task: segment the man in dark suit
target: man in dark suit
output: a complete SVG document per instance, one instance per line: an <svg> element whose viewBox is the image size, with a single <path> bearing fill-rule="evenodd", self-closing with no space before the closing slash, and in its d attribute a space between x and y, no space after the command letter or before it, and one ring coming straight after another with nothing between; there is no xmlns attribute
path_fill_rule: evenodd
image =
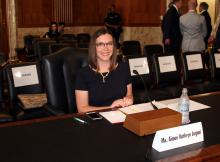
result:
<svg viewBox="0 0 220 162"><path fill-rule="evenodd" d="M207 50L208 40L209 38L212 30L211 19L211 18L207 10L208 10L209 6L206 2L201 2L199 6L199 10L202 16L203 15L205 17L207 29L207 33L205 39L204 37L205 43L206 48Z"/></svg>
<svg viewBox="0 0 220 162"><path fill-rule="evenodd" d="M173 0L173 5L169 7L169 8L165 15L164 16L162 23L163 41L165 53L173 53L177 55L175 56L178 56L180 52L182 36L181 35L179 24L179 20L180 16L179 10L182 6L182 0Z"/></svg>

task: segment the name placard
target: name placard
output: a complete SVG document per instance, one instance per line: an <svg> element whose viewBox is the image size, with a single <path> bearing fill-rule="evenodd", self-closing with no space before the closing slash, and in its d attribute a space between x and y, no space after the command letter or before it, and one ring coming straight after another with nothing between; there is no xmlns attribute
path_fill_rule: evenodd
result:
<svg viewBox="0 0 220 162"><path fill-rule="evenodd" d="M141 57L143 58L139 58L129 59L129 63L131 76L137 75L133 73L133 70L137 70L138 71L140 75L145 74L149 74L149 68L148 64L147 59L146 57Z"/></svg>
<svg viewBox="0 0 220 162"><path fill-rule="evenodd" d="M195 55L190 55L186 56L186 57L187 62L188 70L192 70L201 69L203 68L202 61L202 59L201 54L193 54Z"/></svg>
<svg viewBox="0 0 220 162"><path fill-rule="evenodd" d="M14 82L14 86L17 87L25 86L30 85L39 84L39 81L37 72L36 65L28 65L30 66L25 66L12 68L12 73Z"/></svg>
<svg viewBox="0 0 220 162"><path fill-rule="evenodd" d="M204 141L204 138L202 124L201 122L197 122L199 123L195 123L181 126L167 129L161 130L156 132L152 146L155 149L160 152L165 151L176 148L192 144Z"/></svg>
<svg viewBox="0 0 220 162"><path fill-rule="evenodd" d="M220 53L216 53L214 54L215 60L216 68L220 68Z"/></svg>
<svg viewBox="0 0 220 162"><path fill-rule="evenodd" d="M176 65L174 56L163 56L158 58L160 70L161 73L176 71L177 69L176 70Z"/></svg>

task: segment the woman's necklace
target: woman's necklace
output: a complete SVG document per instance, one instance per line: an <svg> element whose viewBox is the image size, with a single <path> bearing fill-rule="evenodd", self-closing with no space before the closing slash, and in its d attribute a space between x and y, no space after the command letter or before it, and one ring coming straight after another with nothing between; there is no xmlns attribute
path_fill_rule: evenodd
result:
<svg viewBox="0 0 220 162"><path fill-rule="evenodd" d="M102 80L104 84L106 82L106 78L109 74L109 72L108 72L104 75L103 73L99 72L102 77Z"/></svg>

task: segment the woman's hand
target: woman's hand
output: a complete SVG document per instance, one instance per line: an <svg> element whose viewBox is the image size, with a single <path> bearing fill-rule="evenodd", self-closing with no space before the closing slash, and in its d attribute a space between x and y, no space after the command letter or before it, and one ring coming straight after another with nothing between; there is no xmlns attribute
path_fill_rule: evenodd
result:
<svg viewBox="0 0 220 162"><path fill-rule="evenodd" d="M133 100L129 97L124 97L123 99L119 99L114 101L111 105L110 107L112 108L125 107L133 104Z"/></svg>

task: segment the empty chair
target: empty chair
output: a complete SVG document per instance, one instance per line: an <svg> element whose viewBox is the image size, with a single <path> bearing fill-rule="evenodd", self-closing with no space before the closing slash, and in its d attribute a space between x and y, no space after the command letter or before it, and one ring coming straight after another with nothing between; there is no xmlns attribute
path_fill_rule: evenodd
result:
<svg viewBox="0 0 220 162"><path fill-rule="evenodd" d="M154 71L155 81L156 83L156 87L163 91L167 92L167 97L170 98L178 97L180 96L182 91L181 76L179 71L178 70L177 65L177 61L175 55L169 54L171 55L156 54L152 56L153 58L153 64L152 64Z"/></svg>
<svg viewBox="0 0 220 162"><path fill-rule="evenodd" d="M121 50L122 54L126 56L127 55L135 55L139 56L137 55L141 56L142 55L140 42L135 40L127 40L129 41L125 41L122 43Z"/></svg>
<svg viewBox="0 0 220 162"><path fill-rule="evenodd" d="M207 75L207 70L205 69L204 62L202 58L203 53L199 52L186 52L182 54L182 59L183 71L183 75L184 87L187 87L189 95L197 94L200 93L204 93L209 92L216 91L216 85L209 81L208 82Z"/></svg>
<svg viewBox="0 0 220 162"><path fill-rule="evenodd" d="M67 43L53 43L49 45L51 47L49 47L51 51L51 53L53 53L62 49L66 47L75 47L75 45Z"/></svg>
<svg viewBox="0 0 220 162"><path fill-rule="evenodd" d="M24 37L24 48L26 53L26 57L32 57L36 56L34 52L34 39L39 38L41 37L37 35L27 35L25 36Z"/></svg>
<svg viewBox="0 0 220 162"><path fill-rule="evenodd" d="M22 95L35 94L44 93L44 88L41 75L41 70L40 66L38 62L26 62L22 63L19 63L13 64L6 66L4 70L6 75L9 93L9 98L12 108L11 108L16 118L16 119L20 120L34 118L49 116L51 114L47 110L42 107L38 107L30 109L25 109L27 108L23 105L22 105L19 99L18 95Z"/></svg>
<svg viewBox="0 0 220 162"><path fill-rule="evenodd" d="M155 89L154 86L154 80L151 69L149 67L149 62L147 57L132 55L134 56L129 55L131 56L127 56L125 61L128 61L129 63L130 70L131 74L133 91L134 101L135 104L146 102L149 102L152 98L152 100L158 100L165 99L168 97L167 96L166 92L162 91L159 89ZM135 69L136 71L136 72L134 71Z"/></svg>
<svg viewBox="0 0 220 162"><path fill-rule="evenodd" d="M89 46L90 41L91 37L89 33L80 33L78 34L77 35L77 47L80 48L88 48Z"/></svg>
<svg viewBox="0 0 220 162"><path fill-rule="evenodd" d="M47 97L48 97L48 106L56 112L59 113L72 113L77 111L74 94L75 86L74 88L75 80L75 76L77 71L82 67L87 65L89 63L87 62L88 56L88 49L76 49L71 47L67 47L50 55L43 57L42 61L43 67L43 72L45 81Z"/></svg>
<svg viewBox="0 0 220 162"><path fill-rule="evenodd" d="M3 98L4 85L3 82L3 72L1 68L0 71L0 123L2 122L6 122L13 121L13 117L9 114L8 109L7 111L2 109L3 101L4 101Z"/></svg>
<svg viewBox="0 0 220 162"><path fill-rule="evenodd" d="M158 44L153 44L151 45L145 45L143 49L143 54L146 56L150 56L150 57L155 54L156 54L160 53L159 54L163 53L163 49L162 45Z"/></svg>
<svg viewBox="0 0 220 162"><path fill-rule="evenodd" d="M63 40L77 40L76 35L74 34L63 34L61 38Z"/></svg>
<svg viewBox="0 0 220 162"><path fill-rule="evenodd" d="M53 40L46 40L48 41L44 40L46 41L38 41L36 42L37 50L37 54L39 59L41 59L43 56L48 55L51 53L50 44L55 43L55 41Z"/></svg>
<svg viewBox="0 0 220 162"><path fill-rule="evenodd" d="M220 61L219 63L220 59L220 53L218 52L214 53L216 52L212 52L209 54L210 66L211 78L215 80L219 80L220 78Z"/></svg>
<svg viewBox="0 0 220 162"><path fill-rule="evenodd" d="M214 53L216 52L211 52L209 55L209 61L210 67L209 65L210 69L209 68L210 72L210 77L212 84L216 84L216 91L219 91L220 89L220 81L219 83L220 79L220 53L218 52Z"/></svg>

